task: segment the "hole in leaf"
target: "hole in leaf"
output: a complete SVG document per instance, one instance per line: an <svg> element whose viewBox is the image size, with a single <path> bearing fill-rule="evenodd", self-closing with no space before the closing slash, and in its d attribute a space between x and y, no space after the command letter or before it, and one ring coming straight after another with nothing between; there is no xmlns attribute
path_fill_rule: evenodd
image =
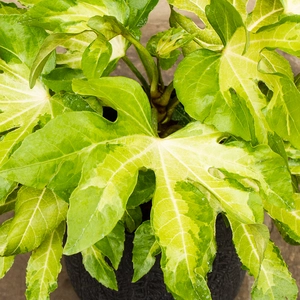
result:
<svg viewBox="0 0 300 300"><path fill-rule="evenodd" d="M105 107L104 105L103 110L103 114L102 116L109 121L114 122L117 120L118 114L116 110L110 107Z"/></svg>
<svg viewBox="0 0 300 300"><path fill-rule="evenodd" d="M0 141L4 139L4 138L8 133L13 132L13 131L18 129L20 127L15 126L17 127L14 127L10 129L0 132ZM0 113L3 113L2 109L1 111L0 109Z"/></svg>
<svg viewBox="0 0 300 300"><path fill-rule="evenodd" d="M258 87L262 93L266 96L267 101L270 102L273 96L273 91L268 88L266 84L262 81L259 81L258 83Z"/></svg>
<svg viewBox="0 0 300 300"><path fill-rule="evenodd" d="M4 71L0 69L0 74L3 74L4 72Z"/></svg>
<svg viewBox="0 0 300 300"><path fill-rule="evenodd" d="M246 7L247 11L247 13L251 13L254 9L256 4L256 0L249 0Z"/></svg>

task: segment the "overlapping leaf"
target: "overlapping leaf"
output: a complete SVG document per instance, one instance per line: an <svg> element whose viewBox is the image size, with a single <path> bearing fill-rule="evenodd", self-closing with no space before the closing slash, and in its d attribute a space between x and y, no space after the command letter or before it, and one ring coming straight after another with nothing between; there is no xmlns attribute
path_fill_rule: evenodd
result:
<svg viewBox="0 0 300 300"><path fill-rule="evenodd" d="M256 300L263 299L296 299L298 291L295 281L291 276L284 262L283 261L278 249L270 240L265 251L264 258L260 269L260 273L252 289L252 299Z"/></svg>
<svg viewBox="0 0 300 300"><path fill-rule="evenodd" d="M15 256L13 255L11 256L1 256L0 259L0 278L3 278L7 272L8 272L12 265L13 265ZM1 253L4 251L6 243L7 235L10 227L11 221L11 219L9 219L1 224L0 231L0 251Z"/></svg>
<svg viewBox="0 0 300 300"><path fill-rule="evenodd" d="M246 19L247 29L252 32L256 32L259 28L275 23L279 21L279 18L283 12L283 6L280 0L273 0L269 1L260 0L256 1L256 2L254 10L249 14L247 20Z"/></svg>
<svg viewBox="0 0 300 300"><path fill-rule="evenodd" d="M34 89L30 89L28 84L29 72L29 67L31 66L33 59L37 52L46 35L44 31L40 29L31 29L26 26L20 24L20 20L18 15L6 16L1 14L0 19L1 28L0 41L0 85L1 89L0 100L0 134L1 138L0 143L0 165L4 163L15 149L16 149L25 137L31 133L38 124L41 116L46 114L51 115L51 110L49 100L50 97L46 88L39 82L37 84ZM13 35L8 37L8 33Z"/></svg>
<svg viewBox="0 0 300 300"><path fill-rule="evenodd" d="M206 17L205 12L205 7L209 4L209 0L201 1L202 0L194 1L171 0L167 0L169 4L181 10L185 10L196 14L200 19L204 28L200 28L189 18L176 12L174 9L171 9L171 19L172 27L178 27L182 28L194 36L198 46L206 47L220 50L221 46L221 42L219 37L216 33L212 28Z"/></svg>
<svg viewBox="0 0 300 300"><path fill-rule="evenodd" d="M160 248L155 238L153 230L151 226L150 221L146 221L141 224L135 232L133 252L132 253L133 257L132 259L133 263L134 273L132 281L135 282L139 280L143 276L148 273L150 269L151 269L155 262L155 256L160 252Z"/></svg>
<svg viewBox="0 0 300 300"><path fill-rule="evenodd" d="M27 187L24 187L19 191L15 209L15 215L10 224L5 243L5 248L1 253L5 255L11 255L30 251L38 247L44 240L66 217L67 207L67 203L60 199L51 191L47 189L39 190Z"/></svg>
<svg viewBox="0 0 300 300"><path fill-rule="evenodd" d="M97 38L94 33L90 29L88 22L93 16L110 16L114 17L125 26L128 26L131 30L136 31L145 24L150 12L158 2L157 0L139 1L111 1L105 0L101 2L97 1L78 0L73 2L65 0L58 0L53 2L45 1L41 1L31 8L26 14L24 18L26 23L46 29L56 33L46 43L42 48L35 62L35 67L39 68L43 66L43 62L47 57L50 44L56 46L51 51L58 46L63 46L63 52L58 54L57 64L67 65L72 68L82 68L87 78L100 77L105 69L108 75L113 69L118 59L124 56L129 44L124 37L118 35L105 40L101 34ZM57 33L65 33L65 40ZM95 58L98 63L92 63ZM37 69L34 73L40 74ZM33 76L33 83L36 76ZM91 69L95 69L92 73Z"/></svg>
<svg viewBox="0 0 300 300"><path fill-rule="evenodd" d="M41 299L49 299L49 294L54 291L57 287L57 277L61 270L61 265L60 261L62 257L63 248L62 243L63 238L65 230L65 222L62 222L43 242L37 249L33 251L27 265L26 282L27 287L26 292L26 297L28 300Z"/></svg>
<svg viewBox="0 0 300 300"><path fill-rule="evenodd" d="M118 288L116 277L113 269L117 269L120 262L123 254L125 237L124 227L121 223L117 223L114 229L105 237L90 247L82 251L83 263L87 271L95 278L105 286L115 290L119 289ZM105 258L109 259L113 267L113 268L106 262Z"/></svg>
<svg viewBox="0 0 300 300"><path fill-rule="evenodd" d="M75 80L72 88L78 93L98 97L106 105L111 106L118 111L118 119L114 122L107 121L99 115L89 112L73 112L59 116L50 122L43 128L27 138L2 169L0 175L24 184L41 188L47 185L55 190L59 190L62 179L82 175L78 185L71 196L68 217L68 239L65 248L65 254L75 253L90 247L110 233L125 213L128 200L135 187L140 169L153 169L156 179L156 187L153 199L152 216L152 224L157 241L162 251L162 266L167 286L178 299L197 298L211 295L205 283L205 277L210 268L215 252L214 230L216 213L224 210L228 216L243 224L244 228L251 228L252 224L261 224L263 212L263 201L287 211L293 211L292 187L285 161L264 145L254 148L242 142L219 144L225 135L213 128L198 122L191 123L176 133L164 139L158 138L151 126L151 112L147 97L138 84L131 80L119 77L95 79L87 81ZM73 181L63 183L64 187L73 186ZM40 151L33 156L32 152L37 146ZM59 139L55 133L59 130L61 134ZM259 239L255 234L252 230L253 239ZM253 253L261 251L252 248ZM280 168L280 181L277 175Z"/></svg>
<svg viewBox="0 0 300 300"><path fill-rule="evenodd" d="M299 147L299 124L297 124L297 110L290 108L291 99L298 103L299 96L293 83L289 80L273 76L267 76L258 70L258 65L262 58L261 52L264 48L273 49L278 48L295 55L299 55L299 17L286 18L275 24L267 27L255 34L249 34L249 40L243 26L237 26L234 33L228 42L222 54L217 53L207 50L200 50L184 60L179 67L175 75L175 86L179 98L186 108L187 112L196 118L208 124L212 124L222 131L226 131L241 137L246 140L250 140L254 143L268 143L268 132L273 130L284 139L290 141L295 147ZM260 83L265 83L274 94L272 101L268 104L269 100L260 87ZM274 121L279 118L277 114L282 107L280 129ZM272 70L267 73L287 72L280 70ZM266 119L262 109L268 110Z"/></svg>

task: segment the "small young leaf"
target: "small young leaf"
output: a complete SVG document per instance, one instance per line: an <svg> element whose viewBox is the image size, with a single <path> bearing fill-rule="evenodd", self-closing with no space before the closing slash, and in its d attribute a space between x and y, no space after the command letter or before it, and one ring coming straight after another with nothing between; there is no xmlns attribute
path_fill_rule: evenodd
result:
<svg viewBox="0 0 300 300"><path fill-rule="evenodd" d="M62 257L62 242L65 230L65 222L63 222L51 233L47 237L37 249L33 251L27 265L26 282L27 287L26 290L26 296L28 300L43 299L49 299L49 294L54 291L57 287L57 277L61 270L61 266L60 261Z"/></svg>
<svg viewBox="0 0 300 300"><path fill-rule="evenodd" d="M192 40L193 36L187 33L186 31L179 28L171 28L165 32L161 32L151 37L147 44L147 49L151 55L160 58L170 58L171 54L175 50L183 46Z"/></svg>
<svg viewBox="0 0 300 300"><path fill-rule="evenodd" d="M137 281L150 271L155 262L156 256L160 253L160 249L159 245L156 241L154 233L149 221L145 221L145 222L141 224L138 228L135 233L133 244L134 244L133 249L133 259L132 257L134 272L132 283Z"/></svg>

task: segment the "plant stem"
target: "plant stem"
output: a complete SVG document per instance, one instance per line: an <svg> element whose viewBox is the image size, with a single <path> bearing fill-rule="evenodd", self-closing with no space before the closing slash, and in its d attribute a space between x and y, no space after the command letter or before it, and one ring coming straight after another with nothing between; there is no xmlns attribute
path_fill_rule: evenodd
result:
<svg viewBox="0 0 300 300"><path fill-rule="evenodd" d="M159 78L157 67L152 57L145 47L137 40L131 35L129 31L123 31L121 34L131 43L133 44L136 49L138 54L145 69L150 83L150 94L152 99L157 99L160 95L158 88Z"/></svg>
<svg viewBox="0 0 300 300"><path fill-rule="evenodd" d="M121 59L126 63L126 64L139 80L141 83L144 89L148 96L149 94L150 96L150 92L149 85L144 77L130 60L126 55Z"/></svg>
<svg viewBox="0 0 300 300"><path fill-rule="evenodd" d="M170 100L171 95L174 89L173 84L173 80L166 88L160 98L153 100L153 104L154 103L157 105L165 107L167 106Z"/></svg>

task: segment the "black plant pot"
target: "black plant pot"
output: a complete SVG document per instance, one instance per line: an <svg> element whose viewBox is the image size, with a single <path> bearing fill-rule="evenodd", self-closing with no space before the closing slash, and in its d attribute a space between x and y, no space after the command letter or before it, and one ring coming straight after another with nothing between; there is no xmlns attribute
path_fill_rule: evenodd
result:
<svg viewBox="0 0 300 300"><path fill-rule="evenodd" d="M81 300L137 300L169 300L173 299L172 295L167 292L163 279L163 275L159 263L160 257L158 256L155 264L149 273L135 283L131 283L133 272L131 257L132 259L133 235L128 234L126 238L124 254L116 274L119 286L119 291L113 291L101 285L98 281L91 277L82 264L82 258L80 254L65 257L67 271L74 289ZM213 271L208 276L208 283L212 296L213 300L233 300L237 294L244 277L245 272L241 269L241 264L232 242L232 234L230 229L225 224L220 215L217 219L216 241L217 239L218 251L213 266Z"/></svg>

